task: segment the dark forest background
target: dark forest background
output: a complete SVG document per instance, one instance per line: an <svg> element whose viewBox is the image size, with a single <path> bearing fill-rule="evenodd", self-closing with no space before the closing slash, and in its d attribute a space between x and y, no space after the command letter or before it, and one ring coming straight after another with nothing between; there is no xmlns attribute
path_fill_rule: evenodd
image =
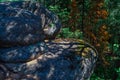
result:
<svg viewBox="0 0 120 80"><path fill-rule="evenodd" d="M99 58L97 62L97 64L93 73L91 77L91 80L120 80L120 0L37 0L46 7L53 12L58 15L62 23L62 29L60 33L57 37L58 38L71 38L82 39L92 44L97 50L99 54ZM0 2L7 1L21 1L19 0L0 0ZM36 0L32 0L30 1L34 1Z"/></svg>

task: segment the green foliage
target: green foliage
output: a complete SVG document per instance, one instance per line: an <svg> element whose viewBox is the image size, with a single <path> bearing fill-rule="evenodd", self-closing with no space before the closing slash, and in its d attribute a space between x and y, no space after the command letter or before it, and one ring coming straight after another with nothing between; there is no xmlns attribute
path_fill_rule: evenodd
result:
<svg viewBox="0 0 120 80"><path fill-rule="evenodd" d="M114 45L115 44L120 45L120 41L119 43L120 39L120 1L118 0L111 0L113 1L108 0L108 2L107 3L109 4L107 4L109 13L111 13L109 15L106 23L107 23L109 27L109 31L111 35L111 37L110 42L113 47ZM115 49L117 48L112 49L114 50ZM112 6L111 7L111 5L112 5ZM116 51L117 50L115 50L115 51Z"/></svg>
<svg viewBox="0 0 120 80"><path fill-rule="evenodd" d="M81 31L77 30L74 32L70 31L70 29L68 28L62 28L61 32L58 36L58 37L67 38L75 38L79 39L83 38L83 35Z"/></svg>
<svg viewBox="0 0 120 80"><path fill-rule="evenodd" d="M60 6L61 5L53 5L55 6L51 5L49 6L48 7L49 11L50 10L59 16L59 17L62 22L62 27L66 27L67 26L66 22L67 23L69 19L69 13L67 9L67 8L62 9Z"/></svg>
<svg viewBox="0 0 120 80"><path fill-rule="evenodd" d="M95 68L95 70L93 74L94 75L92 75L90 80L119 80L120 78L120 66L119 68L120 64L119 63L120 59L117 55L116 57L114 56L115 57L111 56L107 56L106 59L109 60L110 65L105 67L105 66L100 63L101 62L97 63L96 67L98 68ZM116 65L117 64L119 65Z"/></svg>
<svg viewBox="0 0 120 80"><path fill-rule="evenodd" d="M116 68L115 71L117 72L118 76L117 80L119 80L120 78L120 67L118 68Z"/></svg>

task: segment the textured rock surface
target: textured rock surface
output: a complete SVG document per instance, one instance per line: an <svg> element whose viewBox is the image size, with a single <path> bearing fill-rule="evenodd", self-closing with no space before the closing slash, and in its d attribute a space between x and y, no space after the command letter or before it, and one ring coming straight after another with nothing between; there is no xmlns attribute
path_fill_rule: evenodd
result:
<svg viewBox="0 0 120 80"><path fill-rule="evenodd" d="M2 47L4 45L6 47L15 45L23 45L32 44L37 42L42 41L46 38L54 38L57 34L59 31L61 27L60 22L58 19L59 18L47 9L37 2L33 2L35 3L28 1L23 2L21 1L16 1L14 2L8 2L0 3L0 43Z"/></svg>
<svg viewBox="0 0 120 80"><path fill-rule="evenodd" d="M2 53L0 53L5 55L0 55L1 62L0 67L0 79L4 80L4 79L8 80L6 79L14 80L12 79L20 80L24 79L28 80L32 79L33 80L85 80L89 78L94 68L97 57L97 53L95 49L91 46L83 41L77 41L66 39L60 39L49 42L51 41L45 42L37 43L33 46L32 44L31 46L31 50L34 50L32 55L27 47L29 48L30 46L26 46L26 50L26 51L23 50L21 46L20 49L24 51L22 54L19 49L19 48L15 47L16 51L16 52L11 53L10 55L13 54L18 53L15 55L21 55L20 58L15 58L15 56L10 56L9 55L9 54L4 54L7 53L8 53L14 49L14 47L9 49L9 50L4 49L0 49L0 52L5 51ZM41 54L36 57L37 58L31 59L31 58L34 54L35 53ZM35 48L36 45L37 48L43 48L44 53L40 51L42 50L41 49L36 51ZM25 58L23 62L21 62L22 58L26 57ZM7 59L3 61L4 58L6 58ZM44 43L44 46L42 46L43 44ZM18 56L16 56L16 57L20 57ZM4 57L7 56L9 57ZM13 58L14 60L11 59ZM41 44L41 47L40 46Z"/></svg>
<svg viewBox="0 0 120 80"><path fill-rule="evenodd" d="M0 60L4 62L17 62L15 63L20 62L24 62L37 58L37 56L38 56L44 53L44 47L45 49L44 44L45 43L40 42L42 43L38 43L26 46L21 46L6 48L1 48L0 51Z"/></svg>
<svg viewBox="0 0 120 80"><path fill-rule="evenodd" d="M44 7L38 3L36 2L28 2L30 1L24 2L19 1L15 2L8 2L0 3L0 80L85 80L89 79L89 78L93 71L97 57L97 51L92 46L85 42L80 40L70 39L58 39L51 41L44 41L46 37L47 38L53 38L56 36L60 29L60 22L56 16Z"/></svg>

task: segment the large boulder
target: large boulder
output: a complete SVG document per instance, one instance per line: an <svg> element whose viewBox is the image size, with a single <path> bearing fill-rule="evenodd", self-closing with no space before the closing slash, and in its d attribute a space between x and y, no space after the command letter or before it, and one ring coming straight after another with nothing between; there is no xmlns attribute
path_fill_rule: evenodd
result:
<svg viewBox="0 0 120 80"><path fill-rule="evenodd" d="M91 74L92 74L97 58L97 52L95 48L86 42L81 40L75 39L58 39L47 41L44 39L53 39L58 33L61 27L60 22L58 19L58 17L51 12L40 4L40 3L36 2L26 1L18 1L14 2L6 2L0 3L0 80L85 80L89 79Z"/></svg>
<svg viewBox="0 0 120 80"><path fill-rule="evenodd" d="M0 79L5 80L85 80L89 79L91 74L92 74L97 58L97 52L94 47L93 47L87 43L81 40L69 39L56 39L56 40L37 43L35 45L23 46L19 47L1 48L0 51Z"/></svg>
<svg viewBox="0 0 120 80"><path fill-rule="evenodd" d="M43 6L39 3L38 2L24 1L16 1L12 2L4 2L0 3L0 43L2 47L8 47L12 45L13 46L24 45L33 44L37 42L42 41L46 39L51 39L55 38L59 31L61 27L60 21L59 20L57 16Z"/></svg>

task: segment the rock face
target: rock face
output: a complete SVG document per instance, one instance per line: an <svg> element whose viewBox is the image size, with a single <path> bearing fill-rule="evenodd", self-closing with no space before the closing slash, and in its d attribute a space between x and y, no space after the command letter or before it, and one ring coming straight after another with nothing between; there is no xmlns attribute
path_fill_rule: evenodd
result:
<svg viewBox="0 0 120 80"><path fill-rule="evenodd" d="M28 1L16 1L14 2L8 2L0 3L0 44L4 45L6 47L15 45L24 45L33 44L37 42L42 41L46 38L54 38L57 34L59 31L61 27L60 21L59 21L58 17L51 12L47 9L37 2L33 2L35 3Z"/></svg>
<svg viewBox="0 0 120 80"><path fill-rule="evenodd" d="M85 80L89 79L89 78L93 71L97 57L97 52L94 47L93 47L87 43L81 40L75 39L57 39L50 41L44 41L46 37L47 39L52 38L56 36L60 29L60 23L57 17L52 13L38 3L26 2L6 2L4 3L0 3L0 80Z"/></svg>
<svg viewBox="0 0 120 80"><path fill-rule="evenodd" d="M0 62L1 60L0 69L0 79L4 80L14 80L12 79L19 80L31 80L29 79L36 80L85 80L89 79L89 78L93 71L97 57L97 53L95 49L91 46L83 41L77 41L66 39L59 39L55 40L46 42L36 43L35 45L25 46L27 47L22 46L20 47L2 48L0 50Z"/></svg>

